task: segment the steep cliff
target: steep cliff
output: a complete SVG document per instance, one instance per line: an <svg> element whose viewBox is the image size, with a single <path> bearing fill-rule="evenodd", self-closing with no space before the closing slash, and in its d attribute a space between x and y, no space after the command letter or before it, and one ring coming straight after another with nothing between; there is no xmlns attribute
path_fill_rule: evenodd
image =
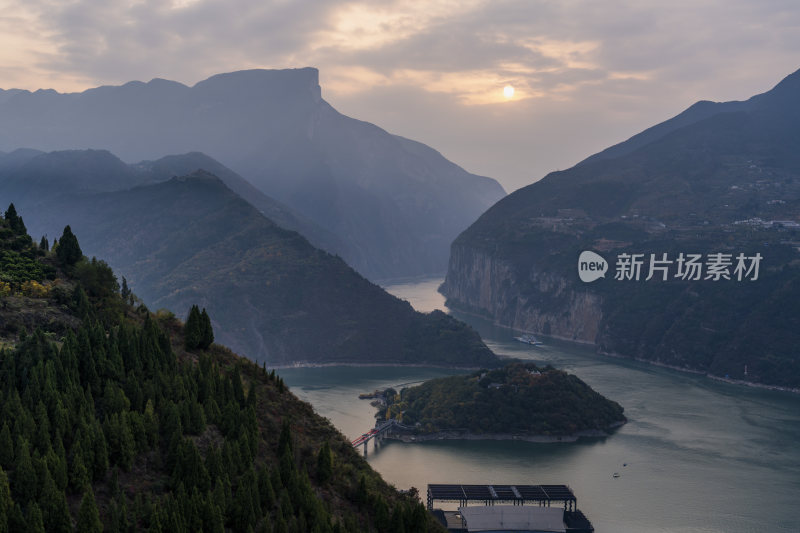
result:
<svg viewBox="0 0 800 533"><path fill-rule="evenodd" d="M602 298L585 288L577 287L563 274L544 271L534 265L527 270L520 272L512 261L492 255L484 250L470 248L462 243L457 243L452 246L450 268L447 279L441 290L448 296L448 305L489 318L495 322L522 331L540 333L557 338L593 344L597 338L602 317Z"/></svg>

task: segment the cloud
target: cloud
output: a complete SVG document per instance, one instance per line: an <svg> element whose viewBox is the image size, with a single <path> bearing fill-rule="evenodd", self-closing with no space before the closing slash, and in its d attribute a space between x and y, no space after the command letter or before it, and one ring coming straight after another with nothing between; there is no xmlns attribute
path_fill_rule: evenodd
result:
<svg viewBox="0 0 800 533"><path fill-rule="evenodd" d="M499 177L509 190L563 167L676 113L699 99L740 99L765 90L800 66L800 7L795 0L676 0L672 2L549 0L398 0L380 1L283 0L0 0L0 73L5 87L78 89L97 85L163 77L191 84L216 73L255 67L276 68L308 66L320 67L324 98L353 116L373 121L385 128L429 143L469 169ZM501 88L508 83L517 88L513 101L504 100Z"/></svg>

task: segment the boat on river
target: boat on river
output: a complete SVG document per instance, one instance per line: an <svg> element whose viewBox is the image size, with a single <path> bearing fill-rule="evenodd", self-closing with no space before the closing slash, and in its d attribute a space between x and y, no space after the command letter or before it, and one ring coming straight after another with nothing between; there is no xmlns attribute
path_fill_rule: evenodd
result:
<svg viewBox="0 0 800 533"><path fill-rule="evenodd" d="M528 334L523 335L514 337L514 339L520 342L531 345L538 346L544 344L535 337L535 336Z"/></svg>

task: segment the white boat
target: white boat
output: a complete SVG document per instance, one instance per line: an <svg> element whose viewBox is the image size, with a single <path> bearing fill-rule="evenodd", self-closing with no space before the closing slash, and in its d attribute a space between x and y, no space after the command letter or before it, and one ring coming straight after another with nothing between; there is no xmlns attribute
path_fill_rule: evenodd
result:
<svg viewBox="0 0 800 533"><path fill-rule="evenodd" d="M541 342L532 335L528 334L518 336L513 338L520 342L532 345L538 346L544 344Z"/></svg>

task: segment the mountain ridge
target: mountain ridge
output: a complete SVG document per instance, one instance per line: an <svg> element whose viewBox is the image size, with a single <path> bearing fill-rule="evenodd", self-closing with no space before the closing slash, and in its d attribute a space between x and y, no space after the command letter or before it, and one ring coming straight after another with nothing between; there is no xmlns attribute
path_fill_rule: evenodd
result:
<svg viewBox="0 0 800 533"><path fill-rule="evenodd" d="M692 121L679 127L648 130L655 140L641 137L600 157L589 158L567 171L555 172L499 201L453 242L447 278L441 289L449 303L516 329L594 344L599 352L625 356L721 377L791 388L800 386L800 361L793 352L800 327L798 253L800 218L800 130L796 118L800 113L800 92L792 91L800 79L796 72L770 90L743 103L699 104ZM708 281L616 281L613 254L665 253L674 260L681 253L762 255L764 261L758 282L723 285ZM588 285L579 281L576 271L577 258L586 249L610 257L607 278ZM720 111L703 118L710 109Z"/></svg>
<svg viewBox="0 0 800 533"><path fill-rule="evenodd" d="M652 142L656 141L675 130L688 126L715 115L726 112L733 112L751 109L756 106L763 105L765 101L795 96L800 89L800 69L784 78L770 90L751 97L744 101L717 102L706 100L698 101L682 112L674 117L648 128L625 141L611 146L579 162L576 166L585 164L603 159L609 159L625 155Z"/></svg>
<svg viewBox="0 0 800 533"><path fill-rule="evenodd" d="M471 328L441 313L423 315L358 274L340 258L313 247L301 234L281 227L231 189L226 181L203 171L164 180L147 180L125 190L87 192L79 187L78 166L64 176L62 196L17 205L34 215L25 220L30 232L52 235L69 221L86 254L105 257L116 271L125 276L135 292L150 306L179 310L196 303L207 308L215 319L219 338L241 353L274 366L329 363L427 364L465 367L493 366L497 359ZM58 152L55 159L72 156L82 162L99 152ZM6 189L0 172L0 195L13 201L20 196ZM43 191L32 184L23 198L36 198ZM109 154L101 154L100 160L108 160ZM39 206L30 212L28 206Z"/></svg>
<svg viewBox="0 0 800 533"><path fill-rule="evenodd" d="M371 280L439 273L445 271L450 241L505 192L496 181L468 173L433 150L426 150L371 124L344 116L322 98L317 69L307 68L286 70L253 70L219 74L190 86L161 80L95 88L79 93L36 92L22 91L0 98L0 151L28 146L46 151L91 148L108 150L127 161L155 160L174 153L203 152L232 169L264 193L290 207L295 212L336 235L338 242L346 245L333 250Z"/></svg>

